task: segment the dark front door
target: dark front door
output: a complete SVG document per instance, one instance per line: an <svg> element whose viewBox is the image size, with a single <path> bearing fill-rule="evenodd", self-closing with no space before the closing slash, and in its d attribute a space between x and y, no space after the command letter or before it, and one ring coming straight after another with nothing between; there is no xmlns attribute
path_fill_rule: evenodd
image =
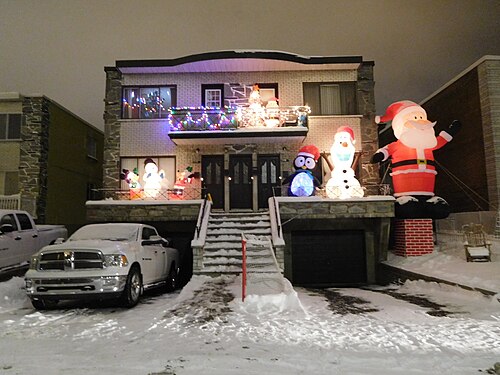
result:
<svg viewBox="0 0 500 375"><path fill-rule="evenodd" d="M273 196L273 189L274 191L274 195L278 196L281 195L280 182L279 178L280 174L280 159L278 155L258 155L258 196L259 208L268 208L268 198Z"/></svg>
<svg viewBox="0 0 500 375"><path fill-rule="evenodd" d="M212 207L216 209L220 209L224 208L224 178L223 174L224 158L222 155L213 155L209 156L202 156L202 169L203 187L206 193L209 193L212 199L213 205Z"/></svg>
<svg viewBox="0 0 500 375"><path fill-rule="evenodd" d="M366 284L367 278L364 231L360 230L313 230L309 231L292 231L292 276L294 285L315 286L349 286Z"/></svg>
<svg viewBox="0 0 500 375"><path fill-rule="evenodd" d="M230 209L252 209L252 181L251 177L252 169L252 155L230 155L229 171L230 177Z"/></svg>

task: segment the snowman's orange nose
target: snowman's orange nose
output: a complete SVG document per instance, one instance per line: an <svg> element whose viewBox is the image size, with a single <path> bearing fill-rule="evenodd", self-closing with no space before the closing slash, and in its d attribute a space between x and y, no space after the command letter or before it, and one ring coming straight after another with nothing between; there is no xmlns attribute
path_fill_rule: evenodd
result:
<svg viewBox="0 0 500 375"><path fill-rule="evenodd" d="M342 146L344 147L348 147L348 143L346 142L342 142Z"/></svg>

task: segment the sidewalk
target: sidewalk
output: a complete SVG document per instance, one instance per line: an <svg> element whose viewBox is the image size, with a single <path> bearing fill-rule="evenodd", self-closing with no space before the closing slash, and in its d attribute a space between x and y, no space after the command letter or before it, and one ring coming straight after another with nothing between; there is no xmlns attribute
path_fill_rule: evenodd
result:
<svg viewBox="0 0 500 375"><path fill-rule="evenodd" d="M438 233L437 238L437 243L432 254L416 257L401 257L389 252L387 261L382 264L415 274L421 275L425 278L432 279L450 284L455 284L468 289L475 289L487 294L500 296L500 240L490 238L492 254L491 262L466 262L465 253L461 234L457 233Z"/></svg>

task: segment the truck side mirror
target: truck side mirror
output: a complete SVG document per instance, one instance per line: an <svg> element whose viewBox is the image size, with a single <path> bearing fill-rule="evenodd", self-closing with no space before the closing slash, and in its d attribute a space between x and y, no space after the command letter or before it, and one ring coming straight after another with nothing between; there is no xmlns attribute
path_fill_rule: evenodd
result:
<svg viewBox="0 0 500 375"><path fill-rule="evenodd" d="M0 226L0 233L10 233L14 231L14 229L13 225L9 224L4 224Z"/></svg>

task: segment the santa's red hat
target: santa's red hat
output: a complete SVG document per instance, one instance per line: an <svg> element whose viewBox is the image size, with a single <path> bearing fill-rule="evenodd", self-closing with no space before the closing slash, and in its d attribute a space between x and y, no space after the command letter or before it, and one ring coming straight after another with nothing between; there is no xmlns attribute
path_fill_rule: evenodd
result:
<svg viewBox="0 0 500 375"><path fill-rule="evenodd" d="M318 160L320 156L320 152L318 148L316 146L312 145L306 145L308 146L303 146L299 151L297 155L298 156L302 155L303 156L310 157L314 159L316 161Z"/></svg>
<svg viewBox="0 0 500 375"><path fill-rule="evenodd" d="M337 133L345 132L349 134L351 141L353 141L355 140L354 133L353 129L351 127L347 126L342 126L337 129Z"/></svg>
<svg viewBox="0 0 500 375"><path fill-rule="evenodd" d="M375 116L375 123L384 123L392 121L392 125L395 136L398 140L403 130L404 124L401 124L397 119L410 112L414 112L418 111L426 114L425 110L419 105L411 101L407 100L403 100L391 104L386 110L385 114L382 116Z"/></svg>

